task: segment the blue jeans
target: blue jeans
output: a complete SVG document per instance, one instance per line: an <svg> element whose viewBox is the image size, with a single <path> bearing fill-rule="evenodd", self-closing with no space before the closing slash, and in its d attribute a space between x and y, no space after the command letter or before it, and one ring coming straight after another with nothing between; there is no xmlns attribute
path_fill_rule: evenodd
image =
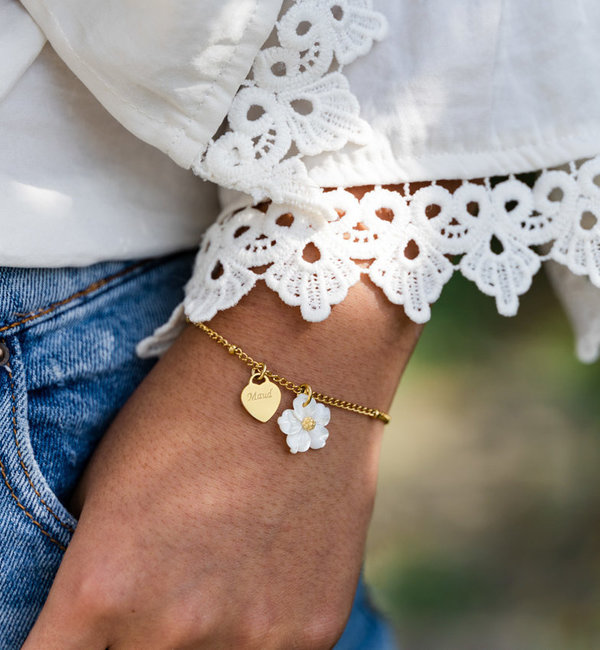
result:
<svg viewBox="0 0 600 650"><path fill-rule="evenodd" d="M94 448L112 419L155 362L137 358L134 345L165 321L182 296L182 287L190 274L194 254L188 251L161 258L128 262L108 262L80 268L44 269L0 268L0 650L19 649L40 610L77 523L64 506ZM395 648L388 626L375 616L360 584L348 627L336 649L385 650Z"/></svg>

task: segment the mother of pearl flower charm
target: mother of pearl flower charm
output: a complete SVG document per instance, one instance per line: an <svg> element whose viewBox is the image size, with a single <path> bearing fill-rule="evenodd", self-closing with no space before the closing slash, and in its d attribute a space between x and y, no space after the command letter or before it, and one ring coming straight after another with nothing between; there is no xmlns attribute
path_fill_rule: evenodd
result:
<svg viewBox="0 0 600 650"><path fill-rule="evenodd" d="M307 384L303 384L299 388L304 391L297 395L293 402L293 408L285 410L277 420L279 426L282 432L286 434L286 442L292 453L305 452L310 448L319 449L325 446L329 434L326 427L330 420L330 409L326 406L317 402L313 397L312 388ZM281 392L275 383L271 382L265 364L260 363L260 367L253 370L248 384L243 390L240 397L243 406L253 417L262 422L267 422L277 410L281 399Z"/></svg>
<svg viewBox="0 0 600 650"><path fill-rule="evenodd" d="M326 406L317 402L308 394L301 393L293 400L293 408L285 410L277 421L281 430L286 436L286 441L291 453L304 452L310 448L317 449L324 447L329 434L326 427L330 420L330 409Z"/></svg>

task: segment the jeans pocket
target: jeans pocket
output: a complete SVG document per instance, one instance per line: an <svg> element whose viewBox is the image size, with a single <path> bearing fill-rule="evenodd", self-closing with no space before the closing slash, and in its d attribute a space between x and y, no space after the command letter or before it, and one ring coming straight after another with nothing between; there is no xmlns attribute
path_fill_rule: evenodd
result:
<svg viewBox="0 0 600 650"><path fill-rule="evenodd" d="M35 526L38 532L62 550L68 545L78 521L70 514L57 495L51 488L35 457L31 439L28 415L28 394L20 344L17 336L10 336L1 340L8 354L8 362L0 368L0 472L2 481L8 490L12 502L23 515L18 526Z"/></svg>
<svg viewBox="0 0 600 650"><path fill-rule="evenodd" d="M22 526L35 527L40 534L62 549L68 544L77 522L65 507L93 451L114 417L156 361L138 358L135 352L136 344L166 320L183 296L183 284L189 275L194 253L184 252L179 254L129 265L117 273L103 265L90 268L49 271L40 276L41 287L33 274L13 292L17 298L35 291L42 296L54 292L58 300L49 307L36 309L34 303L26 308L34 310L17 322L0 327L0 338L9 350L9 363L0 367L0 482L6 484L4 492L12 505L10 516L2 511L0 499L0 525L22 530ZM72 293L71 284L80 285ZM93 281L86 287L84 279Z"/></svg>
<svg viewBox="0 0 600 650"><path fill-rule="evenodd" d="M183 297L183 284L189 275L194 253L185 253L127 266L131 271L114 274L112 269L105 275L104 264L92 269L68 270L68 276L78 284L93 274L93 283L71 294L64 286L64 296L48 308L36 309L13 325L0 326L0 339L9 348L9 363L0 367L0 484L6 483L4 493L14 507L3 513L0 498L0 525L22 530L23 526L34 527L39 538L44 537L62 549L68 544L77 522L65 507L92 453L114 417L154 364L156 360L140 359L135 352L136 343L165 321ZM67 270L44 273L38 293L45 295L56 289ZM20 289L25 296L38 286L32 276Z"/></svg>

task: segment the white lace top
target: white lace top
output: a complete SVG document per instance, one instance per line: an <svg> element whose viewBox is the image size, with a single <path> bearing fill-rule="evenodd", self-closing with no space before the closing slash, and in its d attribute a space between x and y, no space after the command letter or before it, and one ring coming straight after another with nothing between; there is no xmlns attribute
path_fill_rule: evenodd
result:
<svg viewBox="0 0 600 650"><path fill-rule="evenodd" d="M191 66L190 51L198 56L201 48L184 48L180 62L170 57L162 69L160 55L135 71L138 88L149 88L161 98L132 96L114 60L105 69L90 43L80 42L72 13L93 11L99 0L76 9L65 0L25 0L25 5L63 59L109 110L131 130L201 176L225 189L223 211L204 234L185 300L165 326L138 347L141 354L160 353L178 332L184 312L194 320L209 320L217 311L232 307L260 280L311 321L322 321L364 274L418 323L430 319L430 308L454 272L460 272L496 301L499 313L512 316L544 260L567 271L552 273L577 326L580 356L589 361L599 356L600 326L595 298L600 277L600 86L589 81L600 76L600 7L595 0L582 0L575 5L557 0L457 0L451 4L443 0L310 0L244 4L252 40L262 33L267 39L248 61L250 46L243 50L247 67L228 99L203 120L202 102L193 91L194 70L218 86L219 70L243 71L241 55L216 66L209 56L200 57L205 68ZM172 79L180 64L189 93L181 94L174 83L155 88L156 78ZM121 7L134 19L134 0L104 0L117 17ZM205 36L213 54L234 38L213 32ZM185 137L176 135L177 115L170 115L169 100L185 114ZM139 20L155 25L160 2L153 0ZM342 188L358 185L374 186L359 200ZM583 297L586 316L569 286L572 274L581 278L576 293ZM187 13L193 25L194 3L180 1L178 18ZM219 2L220 16L235 15L235 1ZM163 34L165 43L176 44L176 31ZM232 74L220 90L233 88ZM525 183L523 172L536 172Z"/></svg>

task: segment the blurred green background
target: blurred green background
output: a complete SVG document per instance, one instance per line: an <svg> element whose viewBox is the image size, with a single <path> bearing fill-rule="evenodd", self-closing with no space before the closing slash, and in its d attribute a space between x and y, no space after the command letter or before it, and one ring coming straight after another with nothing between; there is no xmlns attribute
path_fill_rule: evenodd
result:
<svg viewBox="0 0 600 650"><path fill-rule="evenodd" d="M561 308L542 271L522 301L517 318L499 317L491 300L458 274L444 290L400 385L392 409L393 420L385 432L377 500L367 547L366 575L376 603L393 620L404 650L600 650L600 363L586 367L575 358L573 336Z"/></svg>

